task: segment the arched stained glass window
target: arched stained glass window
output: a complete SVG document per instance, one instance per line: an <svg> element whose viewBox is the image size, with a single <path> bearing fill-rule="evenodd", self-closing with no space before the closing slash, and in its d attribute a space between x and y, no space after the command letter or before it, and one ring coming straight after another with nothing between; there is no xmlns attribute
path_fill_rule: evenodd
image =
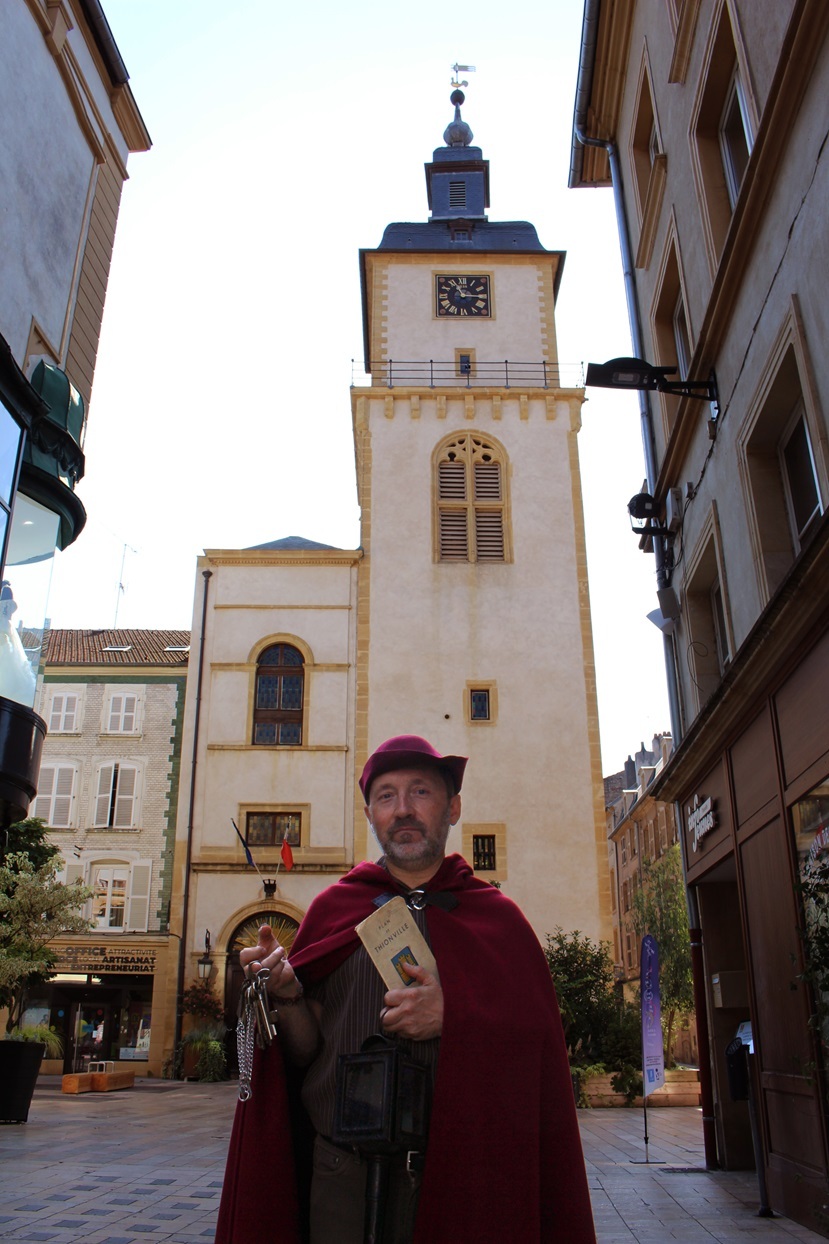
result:
<svg viewBox="0 0 829 1244"><path fill-rule="evenodd" d="M302 744L304 690L304 661L301 653L293 646L286 644L275 644L264 650L260 656L257 665L253 729L253 743L260 745L298 746Z"/></svg>

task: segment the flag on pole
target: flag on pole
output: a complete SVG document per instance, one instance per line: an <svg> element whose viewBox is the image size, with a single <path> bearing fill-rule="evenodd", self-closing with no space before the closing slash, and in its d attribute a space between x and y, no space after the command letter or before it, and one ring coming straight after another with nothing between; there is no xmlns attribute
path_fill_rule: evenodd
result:
<svg viewBox="0 0 829 1244"><path fill-rule="evenodd" d="M665 1083L659 976L659 960L657 943L650 934L643 938L640 957L643 1091L644 1099Z"/></svg>
<svg viewBox="0 0 829 1244"><path fill-rule="evenodd" d="M291 870L294 865L292 850L291 846L287 840L288 839L284 837L281 848L281 859L287 871Z"/></svg>
<svg viewBox="0 0 829 1244"><path fill-rule="evenodd" d="M249 865L258 871L247 843L240 831L234 819L231 817L231 822L243 847L246 859Z"/></svg>

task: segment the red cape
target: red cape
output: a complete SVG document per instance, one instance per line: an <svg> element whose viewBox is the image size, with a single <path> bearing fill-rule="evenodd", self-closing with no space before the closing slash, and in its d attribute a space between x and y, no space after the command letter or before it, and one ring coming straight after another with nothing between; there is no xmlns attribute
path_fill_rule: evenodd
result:
<svg viewBox="0 0 829 1244"><path fill-rule="evenodd" d="M459 905L449 912L433 905L427 908L429 934L444 989L444 1019L427 1154L416 1223L415 1244L460 1244L514 1240L526 1244L594 1244L595 1238L571 1080L560 1018L547 962L532 929L514 903L489 884L478 880L459 855L447 858L427 888L457 893ZM281 1056L273 1049L256 1061L251 1102L237 1105L215 1244L300 1244ZM372 899L393 888L387 871L375 864L360 864L312 903L294 942L290 962L308 984L326 975L357 947L354 925L374 910Z"/></svg>

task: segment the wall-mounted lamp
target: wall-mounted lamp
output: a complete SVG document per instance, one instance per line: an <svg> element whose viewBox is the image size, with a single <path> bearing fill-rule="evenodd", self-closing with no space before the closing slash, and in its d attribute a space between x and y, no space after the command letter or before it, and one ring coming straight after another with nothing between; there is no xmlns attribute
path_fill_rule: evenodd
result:
<svg viewBox="0 0 829 1244"><path fill-rule="evenodd" d="M262 882L265 896L268 899L272 899L276 893L277 885L277 881L274 879L263 878Z"/></svg>
<svg viewBox="0 0 829 1244"><path fill-rule="evenodd" d="M674 536L675 532L667 527L658 525L658 505L654 498L648 493L644 491L633 496L628 504L628 510L632 531L638 536Z"/></svg>
<svg viewBox="0 0 829 1244"><path fill-rule="evenodd" d="M616 389L656 391L679 396L689 396L707 400L712 407L711 425L715 425L720 413L716 375L712 368L707 380L669 380L668 376L678 372L678 367L656 367L641 359L623 357L610 360L604 364L588 363L586 381L587 387L604 387Z"/></svg>
<svg viewBox="0 0 829 1244"><path fill-rule="evenodd" d="M203 954L197 962L198 974L200 979L209 979L212 970L213 962L210 953L211 943L209 930L205 930L205 949Z"/></svg>

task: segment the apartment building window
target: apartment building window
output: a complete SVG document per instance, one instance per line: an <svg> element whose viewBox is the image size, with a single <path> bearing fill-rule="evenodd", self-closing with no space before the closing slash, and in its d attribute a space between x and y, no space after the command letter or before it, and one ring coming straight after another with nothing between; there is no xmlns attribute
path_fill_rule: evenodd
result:
<svg viewBox="0 0 829 1244"><path fill-rule="evenodd" d="M651 319L656 361L658 365L677 368L677 378L685 379L688 375L693 350L689 319L682 278L676 232L672 223L657 280L657 292L652 311ZM666 435L670 434L682 399L674 395L660 394Z"/></svg>
<svg viewBox="0 0 829 1244"><path fill-rule="evenodd" d="M500 882L507 879L507 838L505 823L485 822L472 824L464 822L461 829L462 853L466 859L470 861L475 871L487 874L486 880Z"/></svg>
<svg viewBox="0 0 829 1244"><path fill-rule="evenodd" d="M736 204L748 162L751 148L751 133L748 120L746 101L739 73L735 70L728 90L719 128L719 139L723 165L730 204L733 211Z"/></svg>
<svg viewBox="0 0 829 1244"><path fill-rule="evenodd" d="M102 765L98 772L93 823L93 828L131 829L138 825L138 786L139 770L137 766L131 763L117 761L113 763Z"/></svg>
<svg viewBox="0 0 829 1244"><path fill-rule="evenodd" d="M108 734L127 734L134 735L140 732L140 699L138 691L109 690L106 701L105 710L104 732Z"/></svg>
<svg viewBox="0 0 829 1244"><path fill-rule="evenodd" d="M64 879L69 886L77 880L88 885L94 893L84 909L84 915L93 921L99 930L113 932L144 932L148 931L152 880L152 860L136 858L132 859L110 855L70 861L66 865Z"/></svg>
<svg viewBox="0 0 829 1244"><path fill-rule="evenodd" d="M663 151L655 112L649 66L645 55L641 65L634 121L631 133L630 154L640 225L640 236L635 265L642 269L649 266L666 183L667 161Z"/></svg>
<svg viewBox="0 0 829 1244"><path fill-rule="evenodd" d="M436 453L435 505L436 561L482 562L507 560L506 484L506 460L503 451L491 441L470 433L453 436Z"/></svg>
<svg viewBox="0 0 829 1244"><path fill-rule="evenodd" d="M38 790L31 815L43 820L50 829L64 829L73 827L76 823L75 814L75 798L78 770L74 763L57 763L42 765L38 777Z"/></svg>
<svg viewBox="0 0 829 1244"><path fill-rule="evenodd" d="M257 811L246 813L246 841L249 846L280 846L285 840L293 847L300 847L302 839L302 811Z"/></svg>
<svg viewBox="0 0 829 1244"><path fill-rule="evenodd" d="M257 665L253 730L253 743L260 745L298 746L302 744L303 731L304 683L304 660L300 651L290 644L280 643L267 647L260 656Z"/></svg>
<svg viewBox="0 0 829 1244"><path fill-rule="evenodd" d="M702 71L692 112L692 158L711 270L715 269L720 256L744 179L753 143L753 110L747 87L747 79L739 60L728 4L722 2L706 49Z"/></svg>
<svg viewBox="0 0 829 1244"><path fill-rule="evenodd" d="M80 732L80 698L77 692L63 692L53 691L48 716L48 728L50 734L59 733L75 733Z"/></svg>
<svg viewBox="0 0 829 1244"><path fill-rule="evenodd" d="M691 675L700 709L718 686L732 654L732 648L727 599L724 587L724 575L717 536L716 511L703 536L699 554L693 559L686 586L686 617L690 635L688 652Z"/></svg>
<svg viewBox="0 0 829 1244"><path fill-rule="evenodd" d="M800 377L807 374L804 349L796 328L796 318L793 314L785 326L774 350L739 439L740 452L754 555L762 597L769 599L811 537L825 508L825 462L818 456L819 442L813 437L814 417L807 386Z"/></svg>

